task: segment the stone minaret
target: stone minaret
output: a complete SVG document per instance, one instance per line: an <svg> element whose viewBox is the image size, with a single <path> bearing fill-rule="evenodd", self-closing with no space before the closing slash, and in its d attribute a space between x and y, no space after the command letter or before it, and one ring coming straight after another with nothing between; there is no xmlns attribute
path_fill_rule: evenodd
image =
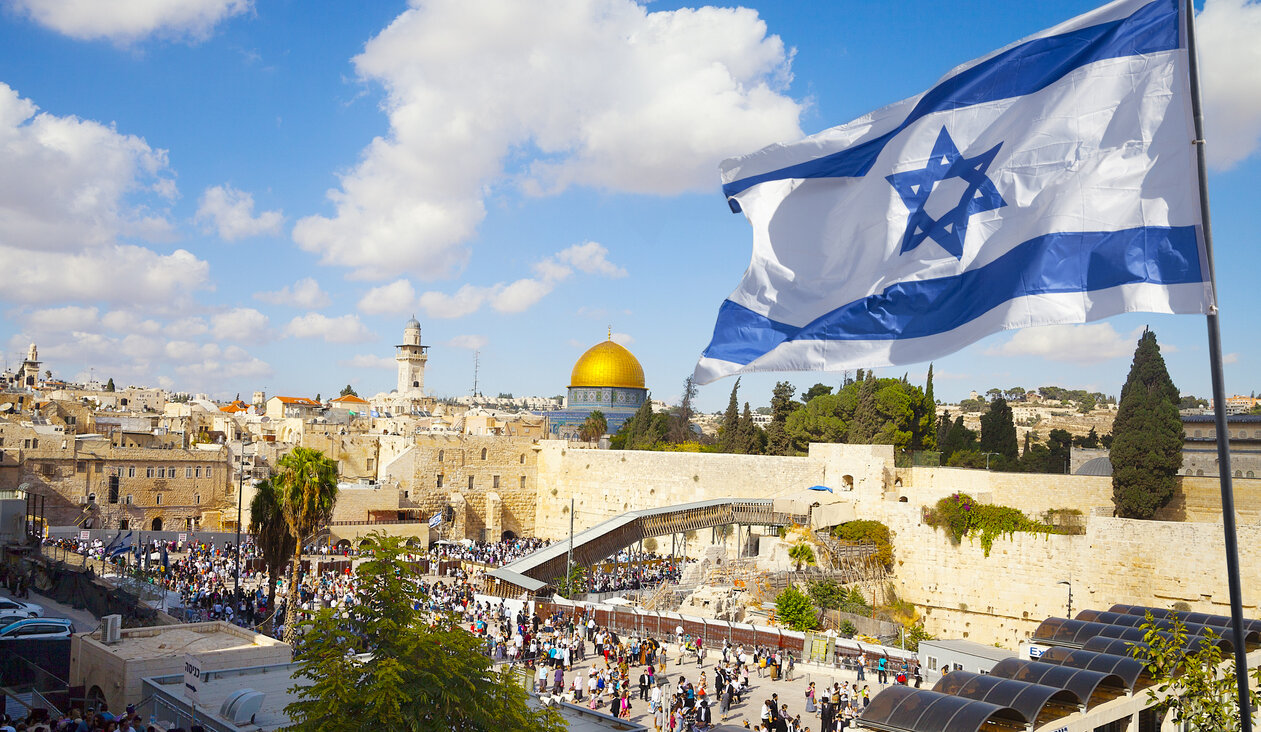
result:
<svg viewBox="0 0 1261 732"><path fill-rule="evenodd" d="M421 328L419 323L414 317L405 325L403 344L396 346L396 361L398 365L398 394L420 397L424 394L424 371L427 360L427 346L421 345Z"/></svg>

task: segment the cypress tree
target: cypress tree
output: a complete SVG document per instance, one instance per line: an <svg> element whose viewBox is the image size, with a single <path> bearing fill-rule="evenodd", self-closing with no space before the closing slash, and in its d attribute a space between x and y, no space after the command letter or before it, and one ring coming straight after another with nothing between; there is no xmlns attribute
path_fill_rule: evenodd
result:
<svg viewBox="0 0 1261 732"><path fill-rule="evenodd" d="M792 452L790 439L786 430L786 425L788 417L799 404L792 400L796 388L786 380L778 383L774 386L771 402L771 422L766 430L767 438L767 453L774 455L787 455Z"/></svg>
<svg viewBox="0 0 1261 732"><path fill-rule="evenodd" d="M1113 468L1113 499L1118 517L1150 519L1173 498L1178 470L1182 467L1184 435L1178 411L1179 393L1169 375L1154 334L1146 330L1139 340L1113 425L1110 458Z"/></svg>
<svg viewBox="0 0 1261 732"><path fill-rule="evenodd" d="M991 402L988 410L981 418L981 428L980 447L982 452L995 452L1013 461L1019 458L1019 444L1012 410L1005 399L998 397Z"/></svg>
<svg viewBox="0 0 1261 732"><path fill-rule="evenodd" d="M736 379L730 394L729 403L725 411L719 434L719 445L722 452L730 453L736 452L740 441L738 391L740 379Z"/></svg>
<svg viewBox="0 0 1261 732"><path fill-rule="evenodd" d="M920 437L920 442L917 447L927 450L933 450L937 448L938 444L936 425L937 421L935 400L933 388L933 366L931 362L927 373L923 403L924 407L917 432Z"/></svg>
<svg viewBox="0 0 1261 732"><path fill-rule="evenodd" d="M858 392L858 400L850 426L848 442L852 444L870 444L880 428L880 419L877 413L876 392L877 386L873 371L867 371Z"/></svg>

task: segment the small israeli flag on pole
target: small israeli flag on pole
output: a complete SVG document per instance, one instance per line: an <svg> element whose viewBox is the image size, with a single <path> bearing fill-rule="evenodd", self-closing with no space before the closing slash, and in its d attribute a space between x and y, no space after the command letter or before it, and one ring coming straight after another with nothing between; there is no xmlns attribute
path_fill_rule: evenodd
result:
<svg viewBox="0 0 1261 732"><path fill-rule="evenodd" d="M755 371L836 371L921 362L948 354L1000 330L1097 320L1129 311L1207 314L1214 301L1202 235L1186 39L1186 17L1179 0L1120 0L952 70L929 91L795 143L775 145L721 164L724 191L733 210L743 211L754 229L753 255L744 279L720 307L712 340L694 371L697 384Z"/></svg>

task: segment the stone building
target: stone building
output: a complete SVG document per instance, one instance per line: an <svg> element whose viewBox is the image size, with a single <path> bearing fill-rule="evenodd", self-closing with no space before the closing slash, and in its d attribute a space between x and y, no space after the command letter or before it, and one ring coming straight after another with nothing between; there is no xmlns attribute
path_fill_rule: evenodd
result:
<svg viewBox="0 0 1261 732"><path fill-rule="evenodd" d="M420 516L430 516L451 507L452 520L443 527L447 537L487 540L534 534L538 476L536 440L526 437L454 435L419 435L411 448L387 464L383 479L397 482L401 491L400 499L406 507L418 510Z"/></svg>
<svg viewBox="0 0 1261 732"><path fill-rule="evenodd" d="M6 469L0 471L0 488L13 489L25 485L28 492L45 498L46 518L51 525L79 525L85 528L111 528L157 530L180 530L194 528L217 528L219 512L234 504L235 492L229 484L229 454L225 447L200 445L197 449L120 447L101 437L85 438L69 434L35 430L34 426L0 421L0 449L4 449Z"/></svg>

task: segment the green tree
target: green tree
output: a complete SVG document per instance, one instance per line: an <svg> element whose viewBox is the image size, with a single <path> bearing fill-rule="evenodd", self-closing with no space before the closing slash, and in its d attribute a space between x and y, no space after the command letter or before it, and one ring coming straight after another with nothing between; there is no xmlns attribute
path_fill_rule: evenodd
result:
<svg viewBox="0 0 1261 732"><path fill-rule="evenodd" d="M577 595L586 594L588 586L585 568L575 563L570 569L567 577L557 577L551 583L559 595L568 599L575 599Z"/></svg>
<svg viewBox="0 0 1261 732"><path fill-rule="evenodd" d="M1019 444L1012 411L1006 400L1000 396L991 402L988 410L981 418L980 452L993 452L1001 455L1008 460L1015 461L1019 456Z"/></svg>
<svg viewBox="0 0 1261 732"><path fill-rule="evenodd" d="M663 413L654 413L649 399L645 399L634 415L626 421L610 441L612 449L627 450L649 450L660 449L666 440L669 429L670 415Z"/></svg>
<svg viewBox="0 0 1261 732"><path fill-rule="evenodd" d="M1090 449L1097 449L1100 445L1100 438L1095 428L1093 426L1085 437L1074 437L1073 442L1078 447Z"/></svg>
<svg viewBox="0 0 1261 732"><path fill-rule="evenodd" d="M818 612L807 595L799 590L795 585L790 584L787 588L777 595L775 601L777 618L780 624L796 631L803 631L815 629L818 625Z"/></svg>
<svg viewBox="0 0 1261 732"><path fill-rule="evenodd" d="M104 391L109 392L115 392L116 388L114 382L111 376L104 387Z"/></svg>
<svg viewBox="0 0 1261 732"><path fill-rule="evenodd" d="M792 399L796 388L787 381L776 382L772 393L771 404L771 422L766 429L767 437L767 453L774 455L789 455L793 454L792 440L787 431L787 422L789 417L795 410L804 405ZM812 399L808 391L804 398L807 403ZM830 387L826 387L828 393L832 392Z"/></svg>
<svg viewBox="0 0 1261 732"><path fill-rule="evenodd" d="M873 372L868 372L859 389L857 405L851 422L847 441L852 444L872 444L873 440L880 428L876 399L877 385Z"/></svg>
<svg viewBox="0 0 1261 732"><path fill-rule="evenodd" d="M597 440L607 432L608 427L606 418L602 411L598 410L592 410L588 415L579 429L578 433L579 439L589 443Z"/></svg>
<svg viewBox="0 0 1261 732"><path fill-rule="evenodd" d="M475 732L560 732L566 725L554 711L529 705L527 694L508 667L496 672L478 637L462 629L456 616L415 609L428 604L414 570L403 558L405 548L398 537L370 536L371 558L361 563L356 572L357 595L362 601L339 615L328 609L317 613L295 654L298 675L308 682L289 689L298 698L284 709L293 723L287 728L299 732L357 732L364 729L457 730Z"/></svg>
<svg viewBox="0 0 1261 732"><path fill-rule="evenodd" d="M354 388L348 383L344 388L341 389L339 396L343 397L348 396L353 396L357 397L359 396Z"/></svg>
<svg viewBox="0 0 1261 732"><path fill-rule="evenodd" d="M1170 617L1171 625L1159 624L1149 612L1141 627L1145 632L1144 643L1131 645L1131 654L1145 663L1156 685L1147 691L1149 701L1164 706L1179 729L1185 726L1192 731L1219 732L1241 729L1235 661L1232 656L1224 657L1221 649L1213 641L1217 636L1210 631L1207 640L1190 636L1183 621L1175 614ZM1254 711L1261 703L1261 694L1250 688L1247 703ZM1254 687L1261 683L1261 667L1249 671Z"/></svg>
<svg viewBox="0 0 1261 732"><path fill-rule="evenodd" d="M318 450L296 446L292 451L280 457L272 481L280 500L281 512L294 540L293 563L288 592L285 641L295 646L297 635L298 590L301 582L301 553L304 542L331 519L338 493L336 462Z"/></svg>
<svg viewBox="0 0 1261 732"><path fill-rule="evenodd" d="M1179 392L1170 379L1154 333L1146 330L1139 340L1114 423L1110 457L1113 468L1113 501L1118 515L1127 518L1150 519L1173 498L1177 473L1182 466L1184 435L1177 407L1180 400Z"/></svg>
<svg viewBox="0 0 1261 732"><path fill-rule="evenodd" d="M865 519L857 519L835 526L831 531L832 536L843 541L875 545L874 560L887 569L891 569L893 562L893 552L892 535L889 527L880 521Z"/></svg>
<svg viewBox="0 0 1261 732"><path fill-rule="evenodd" d="M833 387L825 385L821 383L817 383L805 392L802 397L804 403L808 403L813 399L819 396L830 395L833 391ZM783 384L787 384L787 382L780 382Z"/></svg>
<svg viewBox="0 0 1261 732"><path fill-rule="evenodd" d="M812 547L804 541L795 545L789 549L788 554L789 558L795 562L796 570L800 571L803 564L812 566L816 564L815 554Z"/></svg>
<svg viewBox="0 0 1261 732"><path fill-rule="evenodd" d="M977 451L977 433L964 425L963 416L958 416L949 428L943 442L939 445L942 461L948 464L954 455L960 452Z"/></svg>
<svg viewBox="0 0 1261 732"><path fill-rule="evenodd" d="M810 583L807 588L807 592L815 605L824 609L838 609L850 598L846 589L831 579L822 579Z"/></svg>
<svg viewBox="0 0 1261 732"><path fill-rule="evenodd" d="M1179 409L1187 409L1204 408L1208 407L1209 402L1205 399L1196 397L1192 395L1182 395L1179 404Z"/></svg>
<svg viewBox="0 0 1261 732"><path fill-rule="evenodd" d="M931 362L927 373L924 391L924 398L918 403L916 411L919 419L919 428L915 431L919 439L913 440L912 449L934 450L938 448L936 405L933 386L933 365Z"/></svg>
<svg viewBox="0 0 1261 732"><path fill-rule="evenodd" d="M739 427L739 439L737 443L737 452L743 454L765 454L767 444L767 435L761 427L753 422L750 406L746 401L738 423Z"/></svg>
<svg viewBox="0 0 1261 732"><path fill-rule="evenodd" d="M691 424L694 413L692 404L697 392L697 388L694 382L694 377L690 375L685 379L683 392L679 408L670 423L668 438L673 443L683 443L694 440L694 435Z"/></svg>
<svg viewBox="0 0 1261 732"><path fill-rule="evenodd" d="M724 413L723 419L718 431L718 443L721 451L725 453L735 453L740 443L739 424L739 413L738 390L741 379L737 378L730 393L729 403Z"/></svg>
<svg viewBox="0 0 1261 732"><path fill-rule="evenodd" d="M264 624L265 632L270 633L274 625L275 613L275 597L277 582L294 555L296 542L284 517L280 494L270 479L256 483L255 494L250 503L250 520L248 531L253 537L268 573L268 589L267 606L270 613Z"/></svg>

